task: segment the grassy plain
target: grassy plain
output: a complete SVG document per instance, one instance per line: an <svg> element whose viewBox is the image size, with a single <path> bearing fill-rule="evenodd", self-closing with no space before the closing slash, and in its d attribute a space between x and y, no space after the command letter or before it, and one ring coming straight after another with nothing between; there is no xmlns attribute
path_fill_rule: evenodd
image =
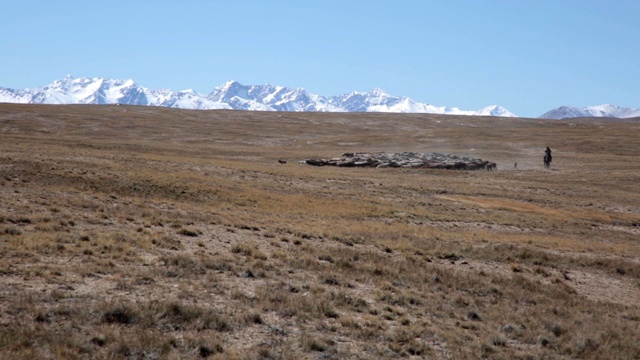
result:
<svg viewBox="0 0 640 360"><path fill-rule="evenodd" d="M201 358L226 359L386 359L399 358L470 359L640 359L640 122L585 119L561 121L406 114L269 113L233 111L192 111L130 106L57 106L0 104L0 357L15 359L154 359ZM498 162L498 172L314 167L297 162L309 158L328 158L355 151L444 152ZM547 145L555 152L551 170L544 170L541 160Z"/></svg>

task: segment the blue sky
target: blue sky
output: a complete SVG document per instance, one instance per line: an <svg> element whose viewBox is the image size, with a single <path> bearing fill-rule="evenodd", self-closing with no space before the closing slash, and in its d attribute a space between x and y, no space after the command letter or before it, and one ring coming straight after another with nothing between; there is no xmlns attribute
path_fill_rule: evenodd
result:
<svg viewBox="0 0 640 360"><path fill-rule="evenodd" d="M313 93L328 96L380 88L392 94L439 106L455 106L465 110L476 110L492 104L501 105L520 116L535 117L560 105L585 106L608 103L640 109L640 0L440 0L436 1L380 0L301 1L251 0L217 1L192 0L170 1L48 1L22 0L4 2L0 15L0 87L23 88L43 86L67 75L131 79L148 88L193 89L204 94L231 79L246 84L270 84L304 88Z"/></svg>

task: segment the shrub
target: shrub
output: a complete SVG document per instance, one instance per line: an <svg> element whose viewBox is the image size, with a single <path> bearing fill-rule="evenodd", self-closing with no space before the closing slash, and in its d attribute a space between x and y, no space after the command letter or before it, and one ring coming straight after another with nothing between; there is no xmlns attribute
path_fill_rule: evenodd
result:
<svg viewBox="0 0 640 360"><path fill-rule="evenodd" d="M128 325L134 323L136 316L135 312L131 309L127 307L116 307L116 308L106 311L103 316L103 322L113 324L123 324Z"/></svg>

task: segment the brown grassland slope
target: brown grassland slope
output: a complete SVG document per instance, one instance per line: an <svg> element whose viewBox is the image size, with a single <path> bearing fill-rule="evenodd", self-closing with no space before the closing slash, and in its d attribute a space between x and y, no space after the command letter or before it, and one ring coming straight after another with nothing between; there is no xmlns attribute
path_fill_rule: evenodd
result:
<svg viewBox="0 0 640 360"><path fill-rule="evenodd" d="M188 358L237 359L384 359L399 358L470 359L639 359L640 351L640 122L587 119L564 121L414 114L280 113L175 110L164 108L117 106L61 106L0 104L0 359L167 359ZM353 151L442 152L496 161L498 172L319 167L297 163L305 158L329 158ZM547 145L555 152L551 170L543 169L542 158Z"/></svg>

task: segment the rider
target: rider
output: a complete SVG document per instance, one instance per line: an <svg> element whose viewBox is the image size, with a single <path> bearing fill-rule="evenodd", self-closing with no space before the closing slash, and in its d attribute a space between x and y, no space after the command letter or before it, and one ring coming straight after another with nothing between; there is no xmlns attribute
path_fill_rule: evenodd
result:
<svg viewBox="0 0 640 360"><path fill-rule="evenodd" d="M551 154L551 150L547 145L545 152L545 153L547 156L549 160L550 163L552 158Z"/></svg>

